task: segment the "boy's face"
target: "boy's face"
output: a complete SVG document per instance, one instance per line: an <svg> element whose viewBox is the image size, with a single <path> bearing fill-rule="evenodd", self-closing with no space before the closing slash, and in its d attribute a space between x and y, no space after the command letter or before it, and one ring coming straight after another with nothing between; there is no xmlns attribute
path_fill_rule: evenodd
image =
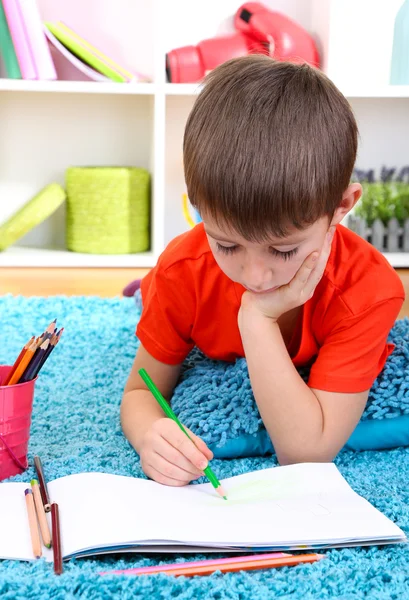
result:
<svg viewBox="0 0 409 600"><path fill-rule="evenodd" d="M275 288L288 284L292 279L308 255L315 251L321 252L330 223L328 217L323 217L304 230L293 228L285 238L272 238L267 242L257 243L248 241L230 229L221 229L211 217L202 215L205 229L210 247L216 261L221 270L232 280L240 284L252 292L259 293L271 291Z"/></svg>

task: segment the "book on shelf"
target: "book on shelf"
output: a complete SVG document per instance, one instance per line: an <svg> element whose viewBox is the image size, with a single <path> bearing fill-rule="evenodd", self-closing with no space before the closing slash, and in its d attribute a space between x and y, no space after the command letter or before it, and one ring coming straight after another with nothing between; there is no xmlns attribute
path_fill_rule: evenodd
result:
<svg viewBox="0 0 409 600"><path fill-rule="evenodd" d="M45 34L44 33L42 22L36 0L14 0L18 5L25 34L31 53L36 73L37 79L42 80L55 80L57 76L55 68Z"/></svg>
<svg viewBox="0 0 409 600"><path fill-rule="evenodd" d="M126 70L89 43L77 34L65 24L61 22L56 23L46 22L45 24L48 29L55 37L62 44L72 53L95 70L101 73L113 81L122 83L127 82L141 81L140 77Z"/></svg>
<svg viewBox="0 0 409 600"><path fill-rule="evenodd" d="M109 78L97 71L81 60L67 49L51 32L44 24L44 31L49 43L51 52L57 72L58 79L65 80L106 82L111 81Z"/></svg>
<svg viewBox="0 0 409 600"><path fill-rule="evenodd" d="M31 51L27 38L23 21L19 6L16 0L1 0L15 51L23 80L33 80L37 79L37 76Z"/></svg>
<svg viewBox="0 0 409 600"><path fill-rule="evenodd" d="M90 43L61 21L43 24L36 0L0 0L0 55L7 78L33 80L82 80L128 82L150 81L147 77L138 73L133 73L123 67Z"/></svg>
<svg viewBox="0 0 409 600"><path fill-rule="evenodd" d="M5 72L8 78L13 79L21 79L22 77L21 71L19 65L11 36L9 27L1 0L0 1L0 56L3 61Z"/></svg>

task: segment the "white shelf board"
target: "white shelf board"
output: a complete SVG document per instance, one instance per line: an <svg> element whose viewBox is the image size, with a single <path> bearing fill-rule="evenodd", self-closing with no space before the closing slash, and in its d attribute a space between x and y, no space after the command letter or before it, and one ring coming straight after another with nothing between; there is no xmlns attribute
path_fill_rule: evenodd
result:
<svg viewBox="0 0 409 600"><path fill-rule="evenodd" d="M147 95L154 95L156 87L154 83L122 83L110 82L76 81L44 81L16 80L4 78L0 80L0 91L43 92L71 93L112 94Z"/></svg>
<svg viewBox="0 0 409 600"><path fill-rule="evenodd" d="M409 252L396 252L386 253L382 253L385 257L394 268L409 268Z"/></svg>
<svg viewBox="0 0 409 600"><path fill-rule="evenodd" d="M409 98L409 85L392 85L373 87L351 87L339 85L338 87L347 98ZM177 84L167 83L165 86L165 91L166 95L175 95L179 96L188 95L197 95L200 91L202 87L200 83L188 84Z"/></svg>
<svg viewBox="0 0 409 600"><path fill-rule="evenodd" d="M153 252L149 252L121 255L105 255L87 254L72 252L65 250L22 247L14 246L0 253L0 267L33 267L76 268L80 267L111 268L140 268L151 267L156 264L157 257Z"/></svg>
<svg viewBox="0 0 409 600"><path fill-rule="evenodd" d="M151 83L125 83L81 81L39 81L0 79L0 91L70 93L134 95L153 95L163 90L166 95L179 96L193 96L198 94L203 87L198 83L188 84L177 84L167 83L163 85ZM340 90L348 98L409 98L409 85L398 86L363 87L364 88L339 86Z"/></svg>
<svg viewBox="0 0 409 600"><path fill-rule="evenodd" d="M165 86L165 91L166 95L197 95L200 91L202 87L200 83L181 84L170 83L166 83Z"/></svg>
<svg viewBox="0 0 409 600"><path fill-rule="evenodd" d="M339 88L344 95L348 98L409 98L409 85L391 85L375 87L351 87L339 85Z"/></svg>

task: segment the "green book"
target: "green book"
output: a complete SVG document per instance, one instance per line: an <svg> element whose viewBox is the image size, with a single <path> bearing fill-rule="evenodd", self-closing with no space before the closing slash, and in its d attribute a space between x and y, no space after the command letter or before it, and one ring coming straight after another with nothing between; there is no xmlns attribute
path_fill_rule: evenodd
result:
<svg viewBox="0 0 409 600"><path fill-rule="evenodd" d="M8 26L2 2L0 1L0 54L3 60L5 68L8 78L13 79L22 79L22 76Z"/></svg>
<svg viewBox="0 0 409 600"><path fill-rule="evenodd" d="M107 77L116 82L126 82L129 80L120 73L105 60L101 58L102 54L98 56L79 41L79 36L70 34L69 29L57 23L46 22L45 25L48 29L58 40L62 44L77 57Z"/></svg>

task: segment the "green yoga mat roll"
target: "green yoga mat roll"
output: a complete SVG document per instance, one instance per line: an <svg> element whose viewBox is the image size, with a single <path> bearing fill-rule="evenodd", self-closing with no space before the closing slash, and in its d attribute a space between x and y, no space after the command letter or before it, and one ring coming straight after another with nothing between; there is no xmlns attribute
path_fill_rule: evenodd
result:
<svg viewBox="0 0 409 600"><path fill-rule="evenodd" d="M2 251L17 241L32 229L51 215L64 201L66 197L64 189L58 184L52 183L44 188L33 198L23 206L3 224L0 227L0 251Z"/></svg>
<svg viewBox="0 0 409 600"><path fill-rule="evenodd" d="M72 167L66 170L67 209L66 226L66 244L68 249L75 252L98 254L121 254L136 253L148 250L150 246L150 173L143 168L129 167Z"/></svg>

